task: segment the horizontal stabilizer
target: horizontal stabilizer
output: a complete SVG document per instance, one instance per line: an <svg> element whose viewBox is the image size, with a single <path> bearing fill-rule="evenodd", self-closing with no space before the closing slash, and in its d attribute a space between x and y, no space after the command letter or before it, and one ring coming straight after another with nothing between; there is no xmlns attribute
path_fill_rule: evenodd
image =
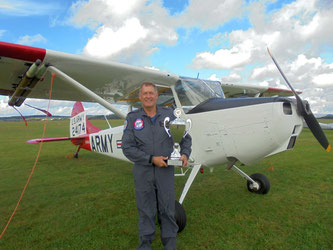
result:
<svg viewBox="0 0 333 250"><path fill-rule="evenodd" d="M34 144L39 144L41 142L50 142L59 141L72 140L74 144L80 144L80 141L90 138L87 136L80 136L78 137L51 137L47 138L37 139L28 140L27 143ZM74 141L77 141L77 143L74 143Z"/></svg>

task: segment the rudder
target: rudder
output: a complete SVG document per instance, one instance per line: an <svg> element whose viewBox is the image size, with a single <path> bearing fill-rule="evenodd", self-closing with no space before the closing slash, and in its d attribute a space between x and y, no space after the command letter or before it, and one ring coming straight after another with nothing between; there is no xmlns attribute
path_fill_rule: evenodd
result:
<svg viewBox="0 0 333 250"><path fill-rule="evenodd" d="M75 137L87 134L95 133L100 131L102 130L96 127L87 119L84 108L81 102L75 102L75 103L72 110L70 122L70 137Z"/></svg>

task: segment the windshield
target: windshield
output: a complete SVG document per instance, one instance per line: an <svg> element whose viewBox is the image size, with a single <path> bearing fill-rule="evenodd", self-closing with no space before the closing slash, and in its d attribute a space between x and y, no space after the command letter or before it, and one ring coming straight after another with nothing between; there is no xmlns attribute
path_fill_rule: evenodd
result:
<svg viewBox="0 0 333 250"><path fill-rule="evenodd" d="M215 81L196 79L181 77L175 85L175 89L182 107L186 113L195 106L209 99L214 98L224 98L224 94L221 85L220 81ZM157 85L159 96L157 103L158 105L169 106L175 108L175 103L173 94L171 88L163 85ZM138 88L136 91L129 95L126 99L121 99L126 101L134 107L141 107L141 104L138 98Z"/></svg>
<svg viewBox="0 0 333 250"><path fill-rule="evenodd" d="M203 80L199 79L185 78L181 78L181 80L176 83L175 88L179 99L183 107L184 106L193 107L209 99L214 98L224 98L223 89L222 91L221 83L217 81Z"/></svg>

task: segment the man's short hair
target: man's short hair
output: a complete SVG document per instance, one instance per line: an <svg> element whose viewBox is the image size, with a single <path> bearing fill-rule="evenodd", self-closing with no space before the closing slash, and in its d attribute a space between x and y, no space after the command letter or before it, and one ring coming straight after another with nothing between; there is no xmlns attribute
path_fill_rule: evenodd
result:
<svg viewBox="0 0 333 250"><path fill-rule="evenodd" d="M149 81L146 81L142 83L139 90L139 95L141 93L143 85L144 86L153 86L155 90L155 93L157 93L157 87L154 83Z"/></svg>

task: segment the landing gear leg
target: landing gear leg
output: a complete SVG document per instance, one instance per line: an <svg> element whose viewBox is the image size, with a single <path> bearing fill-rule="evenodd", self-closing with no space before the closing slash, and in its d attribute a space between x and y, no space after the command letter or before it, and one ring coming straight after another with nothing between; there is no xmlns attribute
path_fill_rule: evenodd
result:
<svg viewBox="0 0 333 250"><path fill-rule="evenodd" d="M269 192L270 188L270 184L269 180L265 175L258 173L253 174L250 176L249 176L237 167L234 165L228 169L232 169L246 179L247 179L247 187L249 191L254 193L261 194L266 194Z"/></svg>
<svg viewBox="0 0 333 250"><path fill-rule="evenodd" d="M192 168L190 175L187 180L184 188L179 201L176 200L175 203L175 216L176 222L178 226L178 233L184 230L184 229L186 225L186 213L182 205L183 202L188 191L201 167L201 165L194 165Z"/></svg>
<svg viewBox="0 0 333 250"><path fill-rule="evenodd" d="M77 160L79 152L81 148L79 145L78 148L75 154L74 153L74 158L76 158Z"/></svg>

